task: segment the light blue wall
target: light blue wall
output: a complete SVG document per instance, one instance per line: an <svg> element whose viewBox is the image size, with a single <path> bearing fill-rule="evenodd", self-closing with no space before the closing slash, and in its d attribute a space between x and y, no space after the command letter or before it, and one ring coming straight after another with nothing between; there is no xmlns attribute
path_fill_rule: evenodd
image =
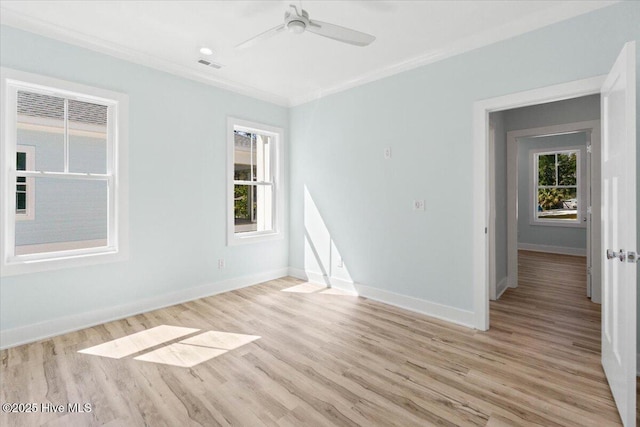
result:
<svg viewBox="0 0 640 427"><path fill-rule="evenodd" d="M303 193L306 185L354 281L370 286L472 311L473 288L472 265L472 106L475 101L507 94L600 75L607 73L625 42L640 38L640 2L624 2L504 41L293 108L291 112L291 226L290 265L304 268L304 214ZM427 207L425 212L413 212L411 201L425 198ZM393 159L384 161L383 148L392 147Z"/></svg>
<svg viewBox="0 0 640 427"><path fill-rule="evenodd" d="M536 225L531 225L533 204L534 198L532 194L532 179L531 170L533 166L531 160L530 151L536 149L543 149L551 151L571 147L582 147L579 153L582 185L586 185L586 132L535 138L523 138L518 140L518 243L545 245L568 248L586 249L586 228Z"/></svg>
<svg viewBox="0 0 640 427"><path fill-rule="evenodd" d="M226 217L226 121L228 115L289 129L288 109L206 85L29 33L4 26L0 29L0 62L3 66L125 93L129 95L129 161L130 261L2 278L0 290L0 326L4 330L130 303L202 285L283 268L288 265L288 239L251 245L227 247L225 243ZM226 258L226 268L218 270L217 258Z"/></svg>

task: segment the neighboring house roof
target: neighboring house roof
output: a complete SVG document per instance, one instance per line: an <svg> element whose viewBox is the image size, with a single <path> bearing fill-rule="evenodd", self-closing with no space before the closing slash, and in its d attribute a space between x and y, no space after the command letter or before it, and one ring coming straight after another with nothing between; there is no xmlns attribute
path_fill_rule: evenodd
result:
<svg viewBox="0 0 640 427"><path fill-rule="evenodd" d="M30 92L18 91L18 98L17 109L18 114L27 116L63 120L64 116L64 98ZM68 102L68 113L69 121L102 126L106 126L107 122L107 106L95 104L70 99Z"/></svg>

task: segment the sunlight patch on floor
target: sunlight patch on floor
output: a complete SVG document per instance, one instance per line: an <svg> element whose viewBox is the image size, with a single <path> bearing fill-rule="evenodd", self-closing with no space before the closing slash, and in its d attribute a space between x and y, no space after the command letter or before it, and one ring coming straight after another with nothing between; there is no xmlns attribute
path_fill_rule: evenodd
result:
<svg viewBox="0 0 640 427"><path fill-rule="evenodd" d="M85 349L77 351L80 353L119 359L156 347L160 347L132 358L136 360L171 365L181 367L192 367L262 338L260 336L218 331L207 331L177 342L173 342L185 336L201 331L200 329L162 325Z"/></svg>
<svg viewBox="0 0 640 427"><path fill-rule="evenodd" d="M139 332L95 346L78 351L81 353L119 359L176 339L199 331L199 329L163 325Z"/></svg>

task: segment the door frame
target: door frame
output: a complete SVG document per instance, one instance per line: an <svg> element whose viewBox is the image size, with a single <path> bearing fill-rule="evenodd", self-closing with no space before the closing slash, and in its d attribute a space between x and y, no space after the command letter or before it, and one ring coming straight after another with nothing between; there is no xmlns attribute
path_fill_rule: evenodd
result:
<svg viewBox="0 0 640 427"><path fill-rule="evenodd" d="M496 253L490 254L489 239L495 239L495 229L490 221L492 206L491 202L493 167L494 159L489 156L494 147L490 147L490 134L489 113L574 98L599 93L606 76L599 76L516 93L475 102L473 108L473 193L472 226L473 236L472 243L474 306L474 327L479 330L489 330L489 321L490 264ZM495 251L495 246L490 249Z"/></svg>

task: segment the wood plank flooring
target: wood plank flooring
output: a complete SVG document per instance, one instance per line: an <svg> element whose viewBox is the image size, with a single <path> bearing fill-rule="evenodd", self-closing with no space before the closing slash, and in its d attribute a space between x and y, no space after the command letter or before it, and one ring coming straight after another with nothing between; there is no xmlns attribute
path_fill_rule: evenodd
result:
<svg viewBox="0 0 640 427"><path fill-rule="evenodd" d="M132 317L1 352L1 401L44 404L91 403L91 413L0 413L0 424L4 426L264 426L510 426L514 425L569 426L612 426L621 425L599 361L600 307L584 297L584 258L521 252L519 288L507 290L499 302L491 302L491 329L487 332L476 331L369 300L307 286L293 288L299 292L282 291L301 284L299 280L286 278ZM153 328L158 329L91 349L99 345Z"/></svg>

